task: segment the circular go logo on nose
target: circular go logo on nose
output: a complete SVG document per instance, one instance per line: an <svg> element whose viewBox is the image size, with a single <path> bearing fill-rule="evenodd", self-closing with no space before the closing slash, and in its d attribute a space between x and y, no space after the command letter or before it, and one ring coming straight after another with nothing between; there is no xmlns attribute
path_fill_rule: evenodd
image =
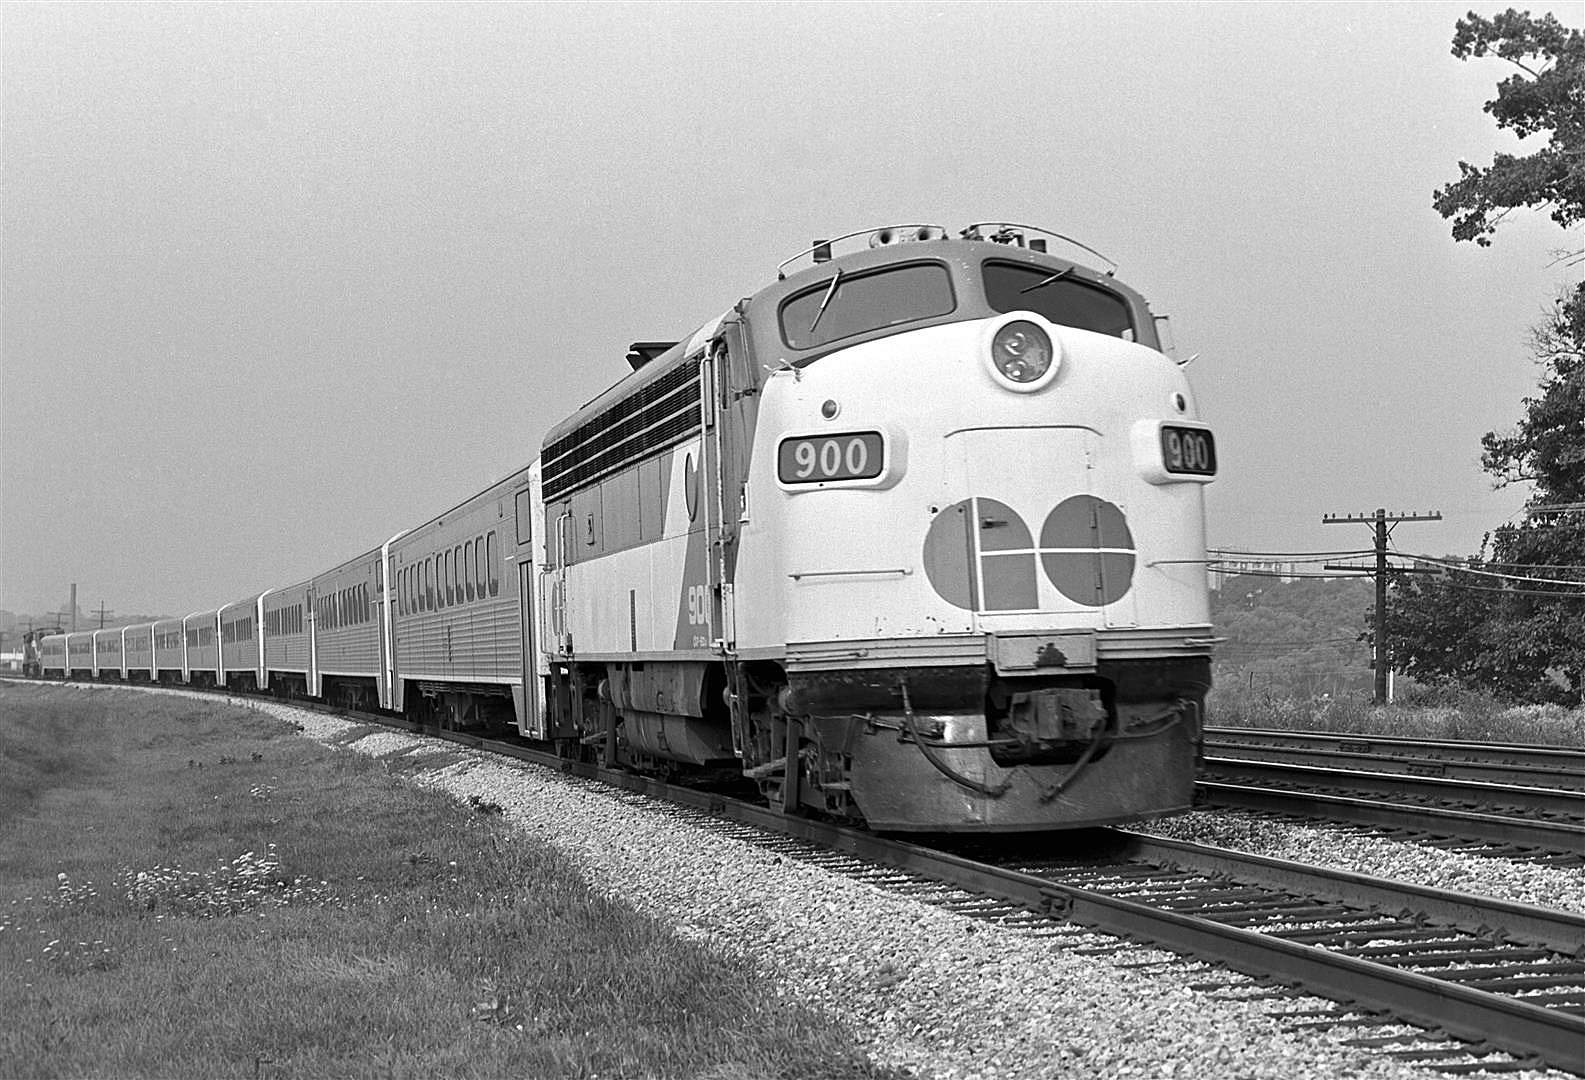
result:
<svg viewBox="0 0 1585 1080"><path fill-rule="evenodd" d="M1134 544L1123 512L1113 504L1086 494L1067 498L1051 511L1042 527L1037 547L1024 520L1006 504L987 498L970 498L944 508L933 520L924 542L923 565L932 587L946 602L968 610L995 611L1038 610L1037 563L1064 597L1083 606L1098 607L1117 601L1129 591L1135 560Z"/></svg>
<svg viewBox="0 0 1585 1080"><path fill-rule="evenodd" d="M1067 498L1051 511L1042 527L1040 541L1040 560L1046 575L1065 597L1084 606L1100 607L1118 600L1129 591L1135 563L1134 543L1123 512L1111 503L1086 494Z"/></svg>

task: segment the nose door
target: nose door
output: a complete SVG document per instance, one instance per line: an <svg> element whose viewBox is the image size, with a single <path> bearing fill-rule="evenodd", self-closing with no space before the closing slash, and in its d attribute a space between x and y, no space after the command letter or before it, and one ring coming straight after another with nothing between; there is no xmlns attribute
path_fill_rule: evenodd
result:
<svg viewBox="0 0 1585 1080"><path fill-rule="evenodd" d="M974 612L977 631L1005 628L1010 616L1058 611L1092 626L1129 626L1137 622L1130 594L1135 556L1124 509L1105 497L1100 460L1101 438L1095 431L1077 426L977 429L948 436L946 462L947 504L935 519L926 542L925 566L933 587L949 602Z"/></svg>

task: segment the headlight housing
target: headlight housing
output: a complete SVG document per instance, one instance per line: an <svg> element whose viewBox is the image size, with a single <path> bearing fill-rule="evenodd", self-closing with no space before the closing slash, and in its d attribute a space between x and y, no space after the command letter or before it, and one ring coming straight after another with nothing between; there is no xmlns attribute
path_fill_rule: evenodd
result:
<svg viewBox="0 0 1585 1080"><path fill-rule="evenodd" d="M1045 386L1054 377L1060 362L1060 354L1049 333L1038 324L1027 319L1013 319L1000 326L991 339L989 348L991 365L995 373L1007 388L1020 392L1030 392Z"/></svg>

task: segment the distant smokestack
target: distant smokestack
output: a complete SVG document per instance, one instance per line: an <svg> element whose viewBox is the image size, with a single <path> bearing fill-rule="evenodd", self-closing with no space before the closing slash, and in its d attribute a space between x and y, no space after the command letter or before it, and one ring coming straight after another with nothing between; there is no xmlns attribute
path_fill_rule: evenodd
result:
<svg viewBox="0 0 1585 1080"><path fill-rule="evenodd" d="M70 590L70 599L71 627L74 632L77 628L77 584L72 582Z"/></svg>

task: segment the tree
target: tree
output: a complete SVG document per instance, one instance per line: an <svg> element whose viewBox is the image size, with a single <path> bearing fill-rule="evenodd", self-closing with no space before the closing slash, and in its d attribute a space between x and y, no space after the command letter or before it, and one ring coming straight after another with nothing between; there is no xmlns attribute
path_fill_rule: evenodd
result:
<svg viewBox="0 0 1585 1080"><path fill-rule="evenodd" d="M1520 71L1498 84L1497 96L1483 106L1500 128L1512 130L1521 138L1547 133L1548 144L1523 157L1499 152L1485 169L1459 161L1460 179L1435 192L1433 206L1444 218L1454 218L1453 237L1487 247L1498 224L1516 207L1551 207L1553 220L1566 229L1585 220L1585 31L1565 27L1550 13L1538 19L1511 9L1489 20L1472 13L1457 22L1452 51L1459 60L1495 55L1512 63Z"/></svg>
<svg viewBox="0 0 1585 1080"><path fill-rule="evenodd" d="M1539 395L1523 399L1524 415L1510 433L1489 432L1482 438L1482 465L1499 487L1521 482L1534 484L1524 524L1500 526L1489 539L1491 548L1436 579L1411 577L1393 582L1394 659L1416 678L1483 686L1520 700L1580 700L1585 689L1585 285L1561 294L1547 319L1532 332L1532 352L1541 370ZM1452 54L1461 60L1492 55L1511 62L1520 72L1502 81L1484 110L1522 138L1547 135L1547 144L1526 156L1498 153L1484 170L1459 161L1460 178L1435 193L1433 207L1452 222L1453 239L1488 246L1499 223L1517 207L1550 207L1552 219L1567 230L1585 221L1585 31L1565 27L1550 15L1537 18L1511 9L1489 20L1472 13L1457 23ZM1576 250L1564 258L1576 262L1583 256Z"/></svg>

